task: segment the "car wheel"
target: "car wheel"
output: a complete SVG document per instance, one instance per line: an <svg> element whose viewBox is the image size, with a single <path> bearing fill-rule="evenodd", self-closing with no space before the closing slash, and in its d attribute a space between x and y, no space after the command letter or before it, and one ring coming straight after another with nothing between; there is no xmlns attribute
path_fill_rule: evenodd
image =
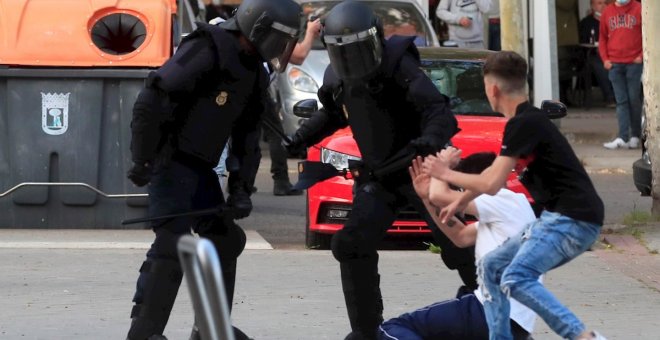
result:
<svg viewBox="0 0 660 340"><path fill-rule="evenodd" d="M307 195L306 202L306 219L305 242L306 248L310 249L319 250L326 250L330 249L332 236L331 234L324 234L315 232L310 230L310 225L309 202L309 198Z"/></svg>

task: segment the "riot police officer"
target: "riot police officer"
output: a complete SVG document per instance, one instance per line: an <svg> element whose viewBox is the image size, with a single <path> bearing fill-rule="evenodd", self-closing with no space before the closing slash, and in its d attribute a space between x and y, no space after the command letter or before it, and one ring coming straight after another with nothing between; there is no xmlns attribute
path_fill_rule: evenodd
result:
<svg viewBox="0 0 660 340"><path fill-rule="evenodd" d="M227 140L231 136L240 165L251 154L249 141L259 127L258 119L267 96L268 77L262 65L266 60L279 72L283 71L298 39L301 9L293 0L244 0L233 17L218 26L204 24L184 39L173 57L160 68L150 74L135 103L131 125L132 134L131 151L134 164L127 176L138 186L149 184L149 213L152 217L222 206L224 199L214 169ZM251 206L235 206L232 214L216 215L199 218L178 218L154 221L151 226L156 236L140 269L128 339L164 339L163 333L182 279L182 271L178 259L176 245L180 236L194 231L214 243L220 258L225 289L231 307L233 296L237 258L245 247L246 235L232 219L248 216ZM241 180L250 183L251 170L247 170ZM231 193L227 204L232 205Z"/></svg>
<svg viewBox="0 0 660 340"><path fill-rule="evenodd" d="M450 111L447 99L437 91L433 84L420 68L419 55L411 37L394 36L385 41L380 20L368 6L356 1L345 1L334 7L326 16L322 36L330 57L330 65L325 73L323 84L317 93L324 107L315 113L292 137L291 150L301 146L311 146L340 128L350 126L362 156L362 162L356 166L353 203L353 208L343 228L334 235L331 243L332 253L340 265L342 286L352 331L345 339L375 339L377 327L382 321L383 307L379 284L377 245L395 219L397 210L410 203L424 217L441 247L443 260L449 268L457 269L466 287L476 288L476 273L473 250L456 248L435 225L415 192L406 171L409 162L389 173L377 175L373 171L382 168L402 155L425 154L441 150L458 130L456 119Z"/></svg>

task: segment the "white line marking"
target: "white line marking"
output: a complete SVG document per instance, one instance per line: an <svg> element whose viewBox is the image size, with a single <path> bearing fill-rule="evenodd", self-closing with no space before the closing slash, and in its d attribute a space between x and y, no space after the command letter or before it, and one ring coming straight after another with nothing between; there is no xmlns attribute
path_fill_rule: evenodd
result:
<svg viewBox="0 0 660 340"><path fill-rule="evenodd" d="M86 242L64 241L6 241L0 243L0 248L5 249L9 248L22 249L149 249L152 242L127 242L105 241L90 241ZM274 249L257 231L251 230L245 231L247 239L245 250L255 250Z"/></svg>

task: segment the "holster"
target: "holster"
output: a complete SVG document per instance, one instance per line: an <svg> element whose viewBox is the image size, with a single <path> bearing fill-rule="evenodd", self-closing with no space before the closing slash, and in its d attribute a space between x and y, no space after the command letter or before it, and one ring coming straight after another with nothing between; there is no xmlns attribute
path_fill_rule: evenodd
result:
<svg viewBox="0 0 660 340"><path fill-rule="evenodd" d="M373 172L373 170L369 167L362 161L358 160L352 160L348 159L348 167L352 177L358 185L377 179Z"/></svg>

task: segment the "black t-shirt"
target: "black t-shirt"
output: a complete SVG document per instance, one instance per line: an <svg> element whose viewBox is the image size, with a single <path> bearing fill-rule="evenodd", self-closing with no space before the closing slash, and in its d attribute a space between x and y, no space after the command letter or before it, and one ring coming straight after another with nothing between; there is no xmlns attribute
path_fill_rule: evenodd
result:
<svg viewBox="0 0 660 340"><path fill-rule="evenodd" d="M521 181L528 190L536 202L549 211L556 212L574 219L602 225L604 217L604 206L585 170L566 139L549 119L546 114L526 101L517 107L516 115L508 121L505 128L502 146L500 155L514 157L529 160L528 165L521 175Z"/></svg>

